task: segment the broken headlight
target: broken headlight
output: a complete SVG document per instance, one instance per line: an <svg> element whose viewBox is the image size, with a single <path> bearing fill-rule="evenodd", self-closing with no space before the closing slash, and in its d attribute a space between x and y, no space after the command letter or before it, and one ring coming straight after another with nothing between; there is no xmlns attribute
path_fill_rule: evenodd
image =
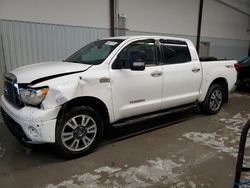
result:
<svg viewBox="0 0 250 188"><path fill-rule="evenodd" d="M49 89L48 87L43 87L45 88L34 88L20 89L20 94L22 102L26 105L36 106L40 105L45 98L47 94Z"/></svg>

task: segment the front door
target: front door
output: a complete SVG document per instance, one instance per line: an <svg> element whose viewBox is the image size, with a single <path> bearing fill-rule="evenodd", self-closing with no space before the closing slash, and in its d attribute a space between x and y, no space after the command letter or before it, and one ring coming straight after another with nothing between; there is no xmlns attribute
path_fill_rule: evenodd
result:
<svg viewBox="0 0 250 188"><path fill-rule="evenodd" d="M130 44L126 47L118 54L117 59L113 62L112 67L110 70L112 81L111 80L113 106L115 118L117 120L128 117L145 113L155 111L161 109L162 101L162 85L163 83L162 66L158 65L157 55L156 50L155 42L152 38L152 40L143 40L134 42ZM134 51L143 51L145 55L145 70L130 70L131 59ZM123 61L122 67L118 68L113 68L118 59Z"/></svg>

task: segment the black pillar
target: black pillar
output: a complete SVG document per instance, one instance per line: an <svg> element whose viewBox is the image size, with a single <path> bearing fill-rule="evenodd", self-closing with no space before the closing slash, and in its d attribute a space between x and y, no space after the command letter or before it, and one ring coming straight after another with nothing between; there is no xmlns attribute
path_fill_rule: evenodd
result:
<svg viewBox="0 0 250 188"><path fill-rule="evenodd" d="M250 44L249 42L249 47L248 56L250 56Z"/></svg>
<svg viewBox="0 0 250 188"><path fill-rule="evenodd" d="M112 38L115 34L115 28L114 23L115 25L114 21L115 17L114 13L115 15L115 10L114 12L115 8L115 2L114 1L116 0L110 0L110 30L111 30L110 34Z"/></svg>
<svg viewBox="0 0 250 188"><path fill-rule="evenodd" d="M203 5L203 0L200 0L199 11L198 23L197 32L196 48L198 54L199 54L200 42L201 29L202 19Z"/></svg>

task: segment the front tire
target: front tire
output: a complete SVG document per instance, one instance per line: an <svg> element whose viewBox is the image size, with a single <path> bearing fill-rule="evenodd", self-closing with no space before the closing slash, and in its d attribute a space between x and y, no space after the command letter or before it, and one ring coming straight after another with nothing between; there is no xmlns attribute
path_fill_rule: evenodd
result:
<svg viewBox="0 0 250 188"><path fill-rule="evenodd" d="M91 152L96 146L101 139L103 135L103 122L99 114L93 109L89 107L83 106L78 106L73 108L68 112L62 114L59 118L57 122L56 129L56 141L55 145L57 150L61 156L68 158L74 158L85 155Z"/></svg>
<svg viewBox="0 0 250 188"><path fill-rule="evenodd" d="M224 94L223 87L221 85L217 84L213 84L209 89L206 96L204 101L201 105L202 110L205 114L209 114L210 115L215 114L219 112L223 104L224 100Z"/></svg>

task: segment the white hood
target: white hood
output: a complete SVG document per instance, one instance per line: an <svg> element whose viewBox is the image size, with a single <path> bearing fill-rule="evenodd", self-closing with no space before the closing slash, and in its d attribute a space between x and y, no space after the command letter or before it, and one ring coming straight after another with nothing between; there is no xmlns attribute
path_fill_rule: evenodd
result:
<svg viewBox="0 0 250 188"><path fill-rule="evenodd" d="M11 73L15 75L16 75L18 84L19 83L29 83L35 80L51 76L74 72L83 71L89 68L91 65L82 64L78 63L62 62L43 62L45 63L41 63L24 66L9 72Z"/></svg>

